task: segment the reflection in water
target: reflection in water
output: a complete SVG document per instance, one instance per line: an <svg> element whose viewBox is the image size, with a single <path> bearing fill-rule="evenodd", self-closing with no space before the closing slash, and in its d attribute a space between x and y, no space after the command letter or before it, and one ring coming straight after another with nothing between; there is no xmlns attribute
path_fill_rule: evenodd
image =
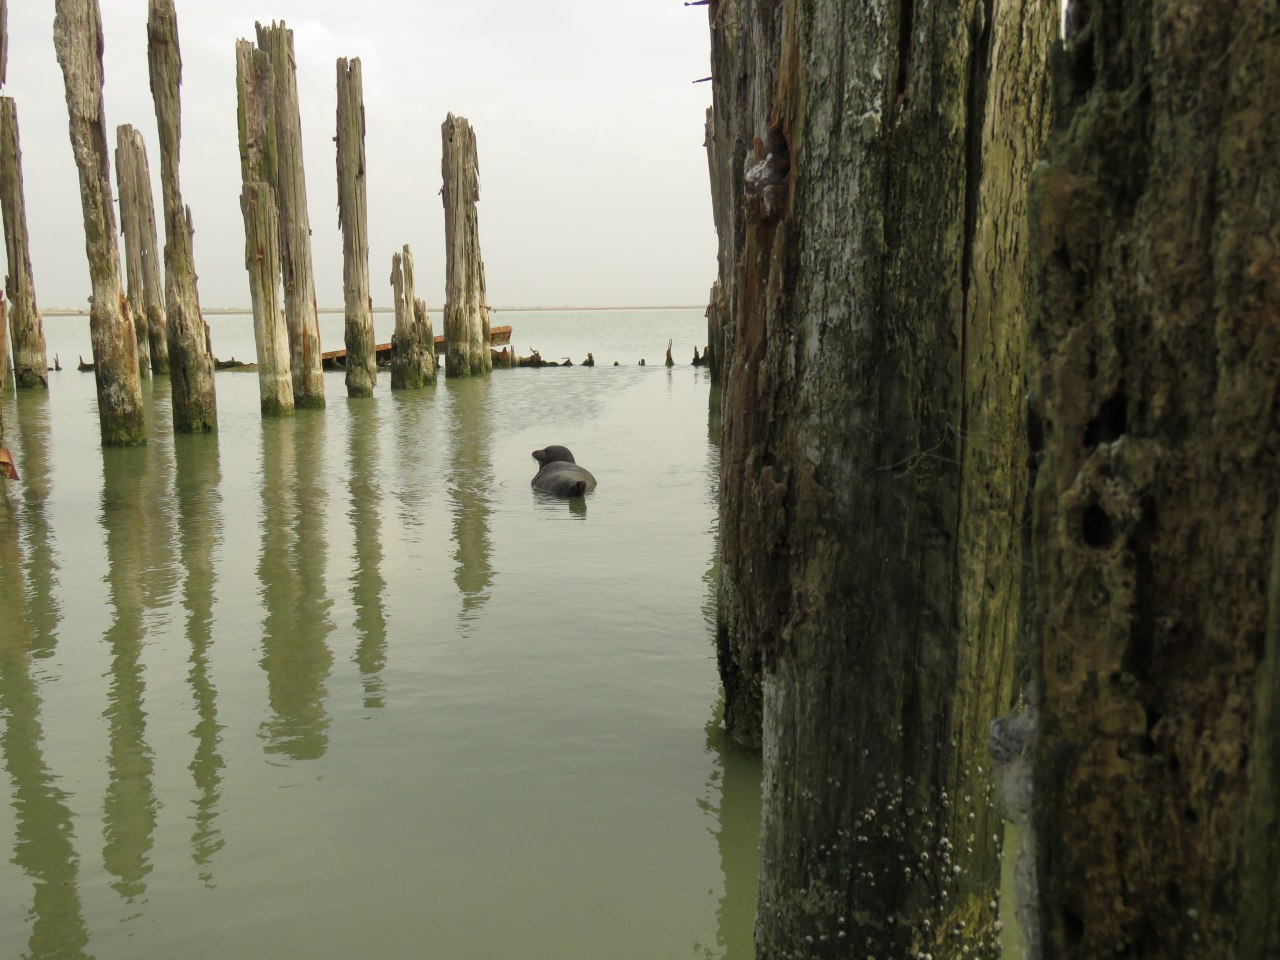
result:
<svg viewBox="0 0 1280 960"><path fill-rule="evenodd" d="M213 887L212 861L224 843L217 821L224 761L219 752L222 728L217 715L217 693L211 679L209 664L212 641L214 589L216 581L213 553L220 540L221 522L219 486L221 479L217 436L180 434L173 437L180 554L184 562L183 606L187 614L186 634L190 650L188 681L198 721L191 732L197 744L189 768L198 792L193 819L192 857L206 886Z"/></svg>
<svg viewBox="0 0 1280 960"><path fill-rule="evenodd" d="M104 801L104 866L117 879L113 886L121 895L131 900L145 893L158 805L152 781L154 756L146 740L145 684L141 656L145 632L144 615L150 517L146 509L150 502L152 451L147 447L104 449L101 521L106 537L109 594L113 617L105 636L111 651L111 681L104 718L108 727L108 785Z"/></svg>
<svg viewBox="0 0 1280 960"><path fill-rule="evenodd" d="M22 567L28 586L27 622L32 626L32 654L38 657L47 657L53 653L57 629L61 616L57 599L59 562L55 548L56 540L47 517L46 504L52 484L53 464L50 452L50 396L48 391L20 390L16 396L18 449L14 451L22 465L21 484L27 563Z"/></svg>
<svg viewBox="0 0 1280 960"><path fill-rule="evenodd" d="M433 456L437 446L435 434L439 410L435 402L437 391L392 391L392 416L395 432L395 469L393 485L390 493L397 503L397 525L407 531L422 525L430 504L428 494L428 476L432 469L427 460Z"/></svg>
<svg viewBox="0 0 1280 960"><path fill-rule="evenodd" d="M265 611L261 665L266 672L272 717L262 725L261 734L268 742L265 750L297 760L321 758L327 750L329 719L325 707L326 683L333 659L326 640L334 628L330 615L332 602L326 595L325 567L327 546L324 535L327 503L326 466L323 457L325 423L322 411L299 411L296 417L266 420L262 424L262 547L258 572Z"/></svg>
<svg viewBox="0 0 1280 960"><path fill-rule="evenodd" d="M381 490L378 481L378 406L373 400L349 403L348 445L349 453L348 467L350 500L349 516L353 525L356 567L351 580L356 629L359 639L354 658L360 672L364 689L364 705L368 708L383 707L385 702L385 688L381 673L386 661L386 617L383 597L386 585L381 574L382 550L380 528Z"/></svg>
<svg viewBox="0 0 1280 960"><path fill-rule="evenodd" d="M450 460L449 492L454 505L453 524L453 540L455 547L455 582L462 594L459 622L464 631L489 598L488 590L493 579L489 533L490 494L493 483L493 473L489 447L493 417L490 409L491 383L490 377L464 377L445 381L451 399Z"/></svg>

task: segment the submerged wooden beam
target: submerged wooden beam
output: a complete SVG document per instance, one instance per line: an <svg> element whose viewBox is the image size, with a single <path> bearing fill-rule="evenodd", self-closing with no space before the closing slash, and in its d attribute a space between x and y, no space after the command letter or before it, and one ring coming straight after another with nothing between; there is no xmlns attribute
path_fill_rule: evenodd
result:
<svg viewBox="0 0 1280 960"><path fill-rule="evenodd" d="M206 432L218 429L213 361L208 329L200 310L192 242L193 231L190 209L183 204L179 178L181 104L180 99L181 59L173 0L149 0L147 29L149 74L159 133L164 217L166 226L165 255L170 374L174 430L181 432Z"/></svg>
<svg viewBox="0 0 1280 960"><path fill-rule="evenodd" d="M127 288L137 333L141 372L146 373L144 357L148 359L150 372L159 376L169 372L168 338L164 288L160 273L160 257L148 157L141 132L129 125L118 127L116 161L120 198L122 229L125 240Z"/></svg>
<svg viewBox="0 0 1280 960"><path fill-rule="evenodd" d="M391 278L395 315L395 330L393 336L391 354L391 389L415 389L434 384L437 376L432 328L423 302L415 298L413 262L410 246L405 244L402 253L393 253Z"/></svg>
<svg viewBox="0 0 1280 960"><path fill-rule="evenodd" d="M10 318L13 351L15 383L22 388L47 388L47 351L41 316L37 305L29 249L29 238L25 206L18 121L15 102L10 97L0 97L0 207L2 211L8 268L6 291L12 306ZM0 372L0 384L6 373Z"/></svg>
<svg viewBox="0 0 1280 960"><path fill-rule="evenodd" d="M479 198L478 160L475 134L467 120L449 113L442 126L442 166L446 240L446 301L444 313L444 333L447 343L446 376L463 376L487 373L491 369L488 308L486 301L484 269L480 251L476 205Z"/></svg>
<svg viewBox="0 0 1280 960"><path fill-rule="evenodd" d="M243 191L240 199L246 235L246 267L249 277L258 368L261 412L265 416L289 415L295 411L288 333L280 298L280 277L279 222L274 190L275 144L274 91L273 71L269 55L244 39L236 44L239 138Z"/></svg>
<svg viewBox="0 0 1280 960"><path fill-rule="evenodd" d="M298 101L292 32L283 22L269 26L256 24L258 46L269 55L273 69L274 103L276 130L275 198L279 217L280 251L286 318L291 349L291 367L295 404L300 407L323 407L325 403L318 315L314 288L309 221L303 163L301 125Z"/></svg>
<svg viewBox="0 0 1280 960"><path fill-rule="evenodd" d="M372 395L376 380L375 340L370 295L366 179L365 129L360 58L337 60L337 101L336 142L339 224L343 237L344 269L343 273L345 314L344 338L347 349L345 382L349 397L367 397Z"/></svg>
<svg viewBox="0 0 1280 960"><path fill-rule="evenodd" d="M64 79L72 148L78 170L91 288L90 326L101 435L103 446L131 446L147 442L132 318L122 289L102 97L102 23L97 0L55 0L54 43Z"/></svg>

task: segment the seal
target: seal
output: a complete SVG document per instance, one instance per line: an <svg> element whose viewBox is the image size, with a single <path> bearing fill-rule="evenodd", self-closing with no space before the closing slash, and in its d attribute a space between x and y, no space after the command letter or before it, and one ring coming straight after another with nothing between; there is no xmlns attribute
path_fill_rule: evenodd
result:
<svg viewBox="0 0 1280 960"><path fill-rule="evenodd" d="M573 455L565 446L552 445L543 449L533 451L532 456L540 463L540 469L530 483L533 488L553 495L570 498L580 497L596 487L596 480L590 472L577 465Z"/></svg>

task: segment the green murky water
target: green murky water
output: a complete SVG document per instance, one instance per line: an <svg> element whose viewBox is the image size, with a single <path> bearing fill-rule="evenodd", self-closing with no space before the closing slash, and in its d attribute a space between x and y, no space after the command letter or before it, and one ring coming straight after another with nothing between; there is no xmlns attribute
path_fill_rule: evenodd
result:
<svg viewBox="0 0 1280 960"><path fill-rule="evenodd" d="M393 397L384 373L373 400L347 401L340 372L327 375L328 410L262 422L255 374L219 373L220 433L215 437L172 437L167 380L144 383L153 440L145 449L101 450L92 377L69 370L52 376L50 394L4 395L6 437L23 474L0 501L0 950L0 957L304 957L749 958L759 822L759 762L726 746L717 730L718 690L707 615L713 570L717 452L707 433L709 378L686 361L705 336L700 310L507 315L519 353L598 358L596 369L498 371L491 378ZM566 443L600 481L584 505L545 499L530 490L534 447ZM85 318L48 318L49 347L68 365L89 352ZM248 318L210 318L216 355L253 357ZM325 317L325 347L341 345L340 317ZM675 337L679 367L661 367L667 337Z"/></svg>

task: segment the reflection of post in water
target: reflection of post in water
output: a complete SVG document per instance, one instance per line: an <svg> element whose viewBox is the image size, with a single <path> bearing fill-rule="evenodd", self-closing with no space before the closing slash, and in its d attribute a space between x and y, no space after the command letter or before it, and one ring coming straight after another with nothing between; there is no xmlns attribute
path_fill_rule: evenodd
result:
<svg viewBox="0 0 1280 960"><path fill-rule="evenodd" d="M473 620L489 597L488 590L493 578L489 533L490 493L493 481L489 447L491 425L490 404L490 380L456 376L446 381L451 399L450 476L450 495L454 505L453 534L456 561L455 582L462 594L461 624Z"/></svg>
<svg viewBox="0 0 1280 960"><path fill-rule="evenodd" d="M705 796L698 805L716 821L713 831L718 847L724 886L717 908L717 950L713 951L706 944L695 944L695 952L722 960L751 960L755 956L753 933L759 864L759 840L761 825L761 757L733 743L724 731L721 718L722 706L718 703L706 728L707 752L714 762Z"/></svg>
<svg viewBox="0 0 1280 960"><path fill-rule="evenodd" d="M108 786L104 801L104 866L118 880L112 885L123 896L133 899L145 892L158 805L152 782L153 756L146 739L145 685L141 658L144 633L145 585L148 574L148 464L155 451L146 446L103 450L102 524L105 531L112 621L105 635L111 650L111 683L104 717L108 726Z"/></svg>
<svg viewBox="0 0 1280 960"><path fill-rule="evenodd" d="M49 446L50 426L50 397L47 391L17 391L16 433L20 446L16 452L22 463L21 484L9 483L10 497L21 491L22 507L22 526L25 530L26 558L22 571L27 585L27 615L31 626L32 654L40 658L52 655L61 615L57 599L59 561L56 548L57 539L50 526L45 507L52 486L53 472ZM0 577L17 574L18 566L0 568Z"/></svg>
<svg viewBox="0 0 1280 960"><path fill-rule="evenodd" d="M189 768L198 792L193 819L192 856L206 885L212 885L211 862L224 843L216 822L224 762L218 751L222 726L218 720L216 690L210 677L209 660L211 654L215 575L212 555L220 539L221 523L219 487L220 471L217 439L209 435L175 434L174 450L180 550L185 566L183 605L187 614L187 637L190 649L188 681L197 718L192 734L197 744Z"/></svg>
<svg viewBox="0 0 1280 960"><path fill-rule="evenodd" d="M333 660L325 640L333 628L329 613L332 602L325 595L326 544L324 535L327 501L325 480L328 470L323 458L325 424L322 413L299 410L296 418L263 421L263 492L262 552L258 571L265 611L261 665L266 672L272 717L262 725L262 735L268 742L265 750L297 760L322 757L327 749L326 681Z"/></svg>
<svg viewBox="0 0 1280 960"><path fill-rule="evenodd" d="M381 575L382 552L380 530L381 491L375 467L378 463L378 409L374 403L360 403L349 406L348 442L349 458L348 469L350 501L348 514L353 526L356 565L351 581L356 626L359 642L354 658L360 672L364 690L364 705L369 708L383 707L385 687L381 674L386 658L386 620L383 596L386 584Z"/></svg>

